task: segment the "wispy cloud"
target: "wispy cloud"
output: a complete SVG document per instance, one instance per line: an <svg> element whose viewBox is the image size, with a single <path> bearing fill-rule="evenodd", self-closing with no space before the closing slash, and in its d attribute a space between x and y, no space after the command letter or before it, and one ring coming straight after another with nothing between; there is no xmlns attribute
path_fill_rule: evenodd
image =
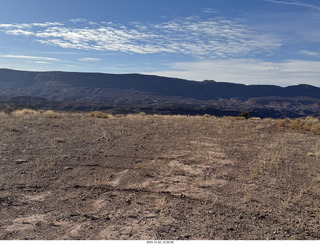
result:
<svg viewBox="0 0 320 244"><path fill-rule="evenodd" d="M87 22L87 20L83 18L77 18L69 20L74 23L85 22Z"/></svg>
<svg viewBox="0 0 320 244"><path fill-rule="evenodd" d="M46 28L52 26L61 26L64 24L57 22L43 22L45 23L41 23L17 24L0 24L0 31L1 31L8 35L14 35L19 36L17 35L30 36L34 36L36 32L36 28Z"/></svg>
<svg viewBox="0 0 320 244"><path fill-rule="evenodd" d="M315 57L319 57L320 55L318 52L311 51L309 50L303 50L299 51L299 53L305 55Z"/></svg>
<svg viewBox="0 0 320 244"><path fill-rule="evenodd" d="M307 3L299 1L287 1L271 0L266 0L264 1L269 2L277 4L279 4L294 5L298 6L310 8L316 10L320 10L320 6L318 6Z"/></svg>
<svg viewBox="0 0 320 244"><path fill-rule="evenodd" d="M0 55L0 58L10 58L19 59L32 60L36 60L40 62L41 61L58 61L58 59L54 58L46 57L32 56L16 55Z"/></svg>
<svg viewBox="0 0 320 244"><path fill-rule="evenodd" d="M59 22L45 22L41 23L31 23L25 24L27 23L19 24L0 24L0 28L3 29L30 29L36 27L41 27L43 28L53 26L63 26L63 24Z"/></svg>
<svg viewBox="0 0 320 244"><path fill-rule="evenodd" d="M203 11L203 13L208 14L215 14L219 13L219 11L215 9L209 8L205 8Z"/></svg>
<svg viewBox="0 0 320 244"><path fill-rule="evenodd" d="M196 56L202 58L221 57L219 58L232 57L261 52L269 52L274 50L282 45L281 41L270 35L263 34L235 21L221 18L202 20L195 17L188 18L170 21L157 24L145 24L136 22L126 26L107 23L94 24L83 19L75 19L65 24L54 22L23 24L0 24L0 30L8 35L17 35L29 37L42 44L49 45L58 46L62 48L103 51L143 54L166 53L176 53Z"/></svg>
<svg viewBox="0 0 320 244"><path fill-rule="evenodd" d="M209 80L224 81L248 84L272 84L285 86L291 84L298 84L305 83L319 86L320 68L320 61L288 60L281 62L268 62L258 59L230 59L226 60L214 60L195 62L185 62L171 63L169 69L150 73L148 74L152 74L172 77L176 77L199 81L204 80Z"/></svg>
<svg viewBox="0 0 320 244"><path fill-rule="evenodd" d="M102 59L96 58L81 58L77 60L81 61L86 62L96 61L100 61Z"/></svg>
<svg viewBox="0 0 320 244"><path fill-rule="evenodd" d="M50 62L40 61L35 61L35 63L40 64L48 64Z"/></svg>
<svg viewBox="0 0 320 244"><path fill-rule="evenodd" d="M11 30L7 30L4 32L8 35L14 35L19 36L17 35L31 36L35 34L33 32L21 29L9 29Z"/></svg>

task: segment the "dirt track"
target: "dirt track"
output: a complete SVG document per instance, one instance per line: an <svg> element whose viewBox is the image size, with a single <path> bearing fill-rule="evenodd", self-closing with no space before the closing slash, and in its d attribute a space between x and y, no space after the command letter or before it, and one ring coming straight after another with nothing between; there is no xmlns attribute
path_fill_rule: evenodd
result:
<svg viewBox="0 0 320 244"><path fill-rule="evenodd" d="M171 239L320 239L320 224L319 197L320 171L319 157L320 137L307 133L279 132L273 120L250 121L199 117L139 116L114 117L106 119L93 118L88 115L62 115L55 118L41 114L19 116L0 114L0 171L0 239Z"/></svg>

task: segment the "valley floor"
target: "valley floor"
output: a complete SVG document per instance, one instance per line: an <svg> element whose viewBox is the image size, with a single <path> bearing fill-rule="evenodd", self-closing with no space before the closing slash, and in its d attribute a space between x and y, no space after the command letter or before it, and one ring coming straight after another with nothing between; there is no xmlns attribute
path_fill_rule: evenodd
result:
<svg viewBox="0 0 320 244"><path fill-rule="evenodd" d="M43 113L25 114L8 114L0 113L0 240L45 239L104 239L123 240L168 239L172 240L257 239L320 239L320 136L307 132L278 131L275 120L237 120L229 118L133 115L98 118L85 114L47 114Z"/></svg>

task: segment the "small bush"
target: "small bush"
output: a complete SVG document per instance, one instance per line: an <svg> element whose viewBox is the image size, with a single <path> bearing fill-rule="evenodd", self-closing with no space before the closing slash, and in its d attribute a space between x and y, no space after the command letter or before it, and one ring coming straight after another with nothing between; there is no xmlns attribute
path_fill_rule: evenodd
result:
<svg viewBox="0 0 320 244"><path fill-rule="evenodd" d="M139 174L143 175L144 176L152 176L154 175L154 171L155 171L154 167L148 163L144 162L139 162L141 163L137 163L134 168L139 172Z"/></svg>
<svg viewBox="0 0 320 244"><path fill-rule="evenodd" d="M319 135L320 133L320 123L316 124L311 125L310 130L313 134Z"/></svg>
<svg viewBox="0 0 320 244"><path fill-rule="evenodd" d="M48 118L57 118L61 116L62 115L52 110L48 110L44 112L43 115Z"/></svg>
<svg viewBox="0 0 320 244"><path fill-rule="evenodd" d="M146 114L145 112L141 112L139 113L138 114L138 115L143 117L147 115Z"/></svg>
<svg viewBox="0 0 320 244"><path fill-rule="evenodd" d="M299 131L303 129L305 122L299 119L295 119L297 120L293 120L290 124L289 126L292 130Z"/></svg>
<svg viewBox="0 0 320 244"><path fill-rule="evenodd" d="M98 118L109 118L108 114L105 113L100 111L93 111L92 113L91 111L91 116Z"/></svg>
<svg viewBox="0 0 320 244"><path fill-rule="evenodd" d="M126 115L124 114L114 114L113 117L118 118L126 117Z"/></svg>
<svg viewBox="0 0 320 244"><path fill-rule="evenodd" d="M206 118L210 118L212 116L209 114L204 114L203 117Z"/></svg>
<svg viewBox="0 0 320 244"><path fill-rule="evenodd" d="M250 118L249 117L249 112L247 111L245 112L243 112L238 115L240 117L244 117L246 119Z"/></svg>
<svg viewBox="0 0 320 244"><path fill-rule="evenodd" d="M316 135L320 134L320 123L319 119L315 118L308 116L310 117L308 117L304 119L295 119L293 120L286 118L282 120L281 119L276 121L277 127L278 127L278 131L282 131L289 130L300 132L305 132L309 131Z"/></svg>

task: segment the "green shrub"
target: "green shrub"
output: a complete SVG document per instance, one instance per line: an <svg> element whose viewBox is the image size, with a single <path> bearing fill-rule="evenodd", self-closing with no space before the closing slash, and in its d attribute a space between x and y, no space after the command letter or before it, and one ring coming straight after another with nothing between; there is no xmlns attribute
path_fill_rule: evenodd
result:
<svg viewBox="0 0 320 244"><path fill-rule="evenodd" d="M249 112L247 111L245 112L243 112L238 115L238 117L244 117L246 119L250 118L249 117Z"/></svg>

